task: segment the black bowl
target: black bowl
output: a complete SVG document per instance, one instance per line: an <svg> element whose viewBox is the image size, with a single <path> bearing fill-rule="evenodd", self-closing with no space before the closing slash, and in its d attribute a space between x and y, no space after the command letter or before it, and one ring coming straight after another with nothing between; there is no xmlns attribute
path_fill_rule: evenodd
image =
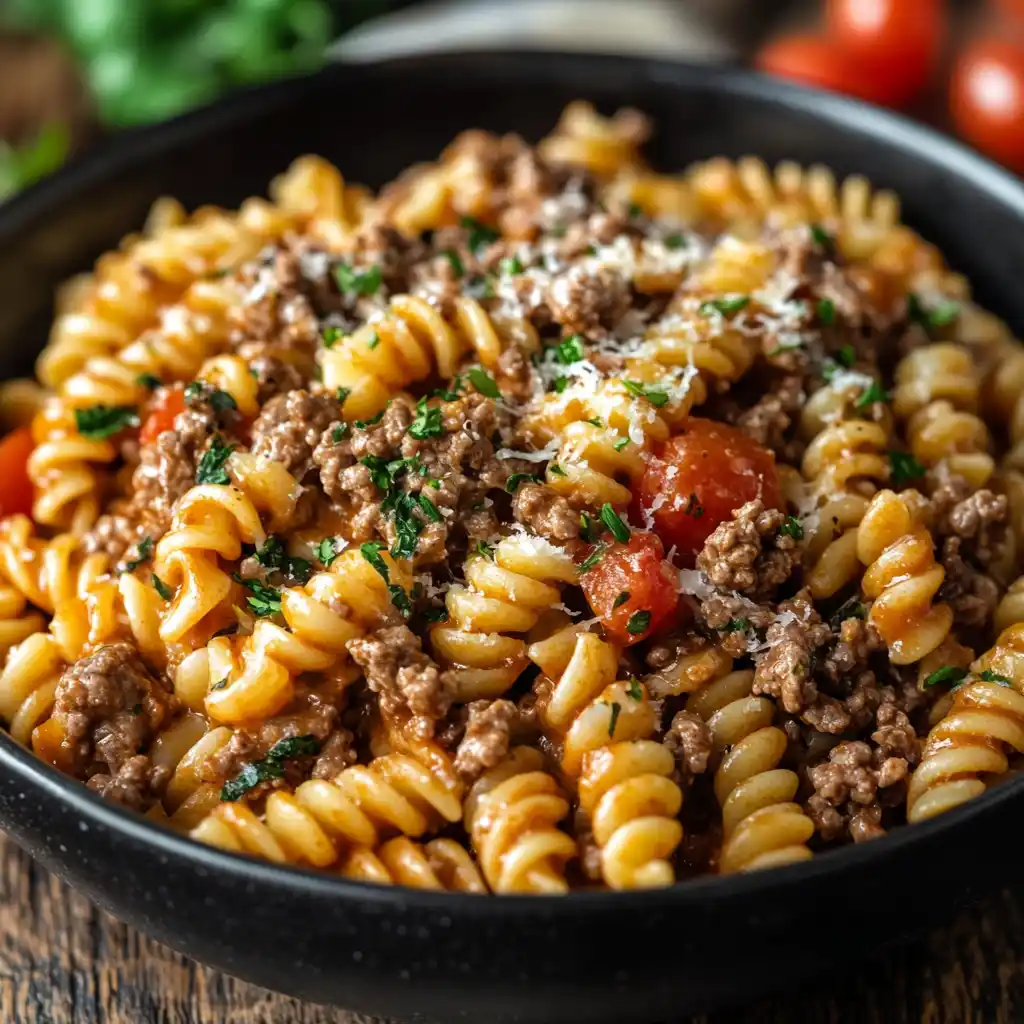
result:
<svg viewBox="0 0 1024 1024"><path fill-rule="evenodd" d="M481 898L370 887L320 874L271 866L199 846L108 805L2 737L0 741L0 824L39 861L112 913L199 960L254 982L304 998L388 1015L488 1021L597 1021L662 1020L749 998L908 936L1017 874L1013 858L995 851L1013 849L1024 807L1024 780L1012 781L962 809L882 840L822 856L807 865L635 894L578 894L563 898ZM652 159L667 170L716 154L827 163L842 175L857 172L902 194L908 219L972 277L982 301L1017 325L1024 323L1024 189L1015 179L942 137L875 109L734 71L607 57L488 53L343 67L243 94L175 122L125 137L0 210L0 336L5 374L23 373L43 340L52 287L140 223L151 200L169 192L189 203L233 203L257 192L297 154L316 151L335 161L350 178L378 185L411 163L432 157L461 128L476 126L540 137L571 98L587 97L606 109L631 103L657 118Z"/></svg>

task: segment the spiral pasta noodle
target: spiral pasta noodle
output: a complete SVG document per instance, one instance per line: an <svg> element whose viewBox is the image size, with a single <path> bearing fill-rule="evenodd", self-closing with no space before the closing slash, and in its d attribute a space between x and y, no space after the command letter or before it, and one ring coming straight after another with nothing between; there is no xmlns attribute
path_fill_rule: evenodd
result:
<svg viewBox="0 0 1024 1024"><path fill-rule="evenodd" d="M714 778L714 792L722 808L723 843L719 859L719 871L724 874L776 866L809 859L812 853L806 845L815 830L812 822L794 800L800 782L795 772L778 767L788 746L785 734L773 724L776 709L770 700L752 695L753 672L733 671L713 681L688 699L686 709L702 717L711 727L715 754L719 761Z"/></svg>
<svg viewBox="0 0 1024 1024"><path fill-rule="evenodd" d="M857 555L866 567L862 582L863 592L873 601L869 617L887 643L891 660L896 664L908 664L918 660L936 648L949 633L953 618L952 608L945 604L932 602L945 576L945 570L935 560L931 533L915 521L906 502L892 491L882 490L872 499L858 529Z"/></svg>
<svg viewBox="0 0 1024 1024"><path fill-rule="evenodd" d="M420 844L402 836L389 840L375 850L364 848L353 849L343 861L340 874L351 879L382 885L400 885L412 888L454 892L486 893L487 889L478 868L465 848L454 840L441 838Z"/></svg>

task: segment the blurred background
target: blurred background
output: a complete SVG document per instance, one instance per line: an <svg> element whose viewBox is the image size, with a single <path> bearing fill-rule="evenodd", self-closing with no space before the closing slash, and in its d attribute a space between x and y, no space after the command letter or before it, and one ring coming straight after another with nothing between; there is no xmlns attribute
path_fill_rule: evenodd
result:
<svg viewBox="0 0 1024 1024"><path fill-rule="evenodd" d="M113 132L164 119L210 101L229 89L313 69L330 60L365 60L430 50L511 46L638 53L753 65L773 74L822 86L903 111L958 135L1017 172L1024 173L1024 0L0 0L0 198L9 196Z"/></svg>

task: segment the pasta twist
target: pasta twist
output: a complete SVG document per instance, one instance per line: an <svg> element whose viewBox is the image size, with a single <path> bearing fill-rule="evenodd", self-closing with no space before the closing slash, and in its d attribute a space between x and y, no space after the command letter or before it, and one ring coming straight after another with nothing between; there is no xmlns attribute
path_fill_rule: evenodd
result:
<svg viewBox="0 0 1024 1024"><path fill-rule="evenodd" d="M638 148L646 134L642 117L631 111L621 111L609 118L602 117L588 102L576 101L566 106L553 132L539 143L538 150L544 160L557 164L562 163L582 167L599 177L609 177L631 168L641 168L643 164Z"/></svg>
<svg viewBox="0 0 1024 1024"><path fill-rule="evenodd" d="M721 158L695 165L687 172L686 179L696 199L701 213L731 226L734 231L742 235L756 231L768 220L785 225L820 223L834 233L838 248L849 260L864 259L877 250L899 224L900 209L898 197L888 190L875 191L864 177L852 176L839 183L830 169L816 165L806 169L790 161L781 162L772 172L759 157L745 157L736 162Z"/></svg>
<svg viewBox="0 0 1024 1024"><path fill-rule="evenodd" d="M1024 471L1024 352L1017 343L1008 348L997 365L991 379L989 391L995 421L1006 428L1010 445L1010 449L1005 459L1005 466L1016 471Z"/></svg>
<svg viewBox="0 0 1024 1024"><path fill-rule="evenodd" d="M1007 748L1024 753L1024 623L1020 622L1004 629L993 647L974 663L970 679L957 690L949 711L930 732L922 753L921 762L910 779L907 800L907 815L910 822L922 821L967 802L985 791L987 785L980 776L1000 776L1008 771Z"/></svg>
<svg viewBox="0 0 1024 1024"><path fill-rule="evenodd" d="M344 388L349 392L344 403L344 413L347 419L369 419L384 407L396 392L437 372L444 379L454 378L464 354L473 351L484 366L494 368L502 351L502 342L494 323L477 300L463 296L454 300L454 324L449 324L441 314L424 299L409 294L391 297L386 316L369 322L320 355L324 383L329 389Z"/></svg>
<svg viewBox="0 0 1024 1024"><path fill-rule="evenodd" d="M714 780L715 794L722 808L723 843L719 860L719 871L724 874L777 866L809 859L812 855L806 844L814 833L814 825L794 800L800 782L795 772L777 767L786 752L787 740L784 732L772 724L776 711L773 701L752 695L753 671L733 671L715 680L690 697L685 707L709 723L713 741L713 756L717 764Z"/></svg>
<svg viewBox="0 0 1024 1024"><path fill-rule="evenodd" d="M965 348L951 344L933 344L917 348L897 365L895 373L896 386L893 397L893 409L898 419L905 421L911 453L927 468L942 463L977 487L985 486L996 467L990 453L991 439L987 428L977 414L981 378L971 355Z"/></svg>
<svg viewBox="0 0 1024 1024"><path fill-rule="evenodd" d="M453 892L486 893L487 889L479 870L468 851L455 840L441 838L420 844L402 836L386 841L377 850L361 847L353 849L343 861L340 872L345 877L381 885L400 885L414 888Z"/></svg>
<svg viewBox="0 0 1024 1024"><path fill-rule="evenodd" d="M462 814L459 786L446 759L430 765L405 753L390 753L377 758L368 766L357 765L344 770L331 781L312 779L300 784L293 794L278 789L267 798L263 821L243 803L221 803L190 832L193 838L224 849L253 854L278 863L297 863L326 868L336 863L344 851L354 846L377 848L386 834L418 837L436 827L440 821L457 822Z"/></svg>
<svg viewBox="0 0 1024 1024"><path fill-rule="evenodd" d="M911 664L934 650L948 636L953 620L953 610L945 603L934 604L933 600L945 577L945 569L935 561L932 536L927 528L915 520L906 502L892 491L882 490L872 498L859 527L857 543L858 558L867 567L862 582L864 594L873 600L868 616L888 646L891 661L896 664Z"/></svg>
<svg viewBox="0 0 1024 1024"><path fill-rule="evenodd" d="M57 685L66 666L63 654L55 638L48 633L36 632L10 650L0 680L0 717L13 739L26 746L32 739L34 729L48 718L53 707Z"/></svg>
<svg viewBox="0 0 1024 1024"><path fill-rule="evenodd" d="M568 891L564 865L577 855L576 842L557 827L569 812L569 803L556 780L543 769L543 757L537 749L517 746L500 764L484 773L471 788L464 802L464 823L478 857L483 874L491 890L498 893L514 892L544 894L556 894Z"/></svg>
<svg viewBox="0 0 1024 1024"><path fill-rule="evenodd" d="M618 652L594 633L577 634L573 652L541 710L542 723L563 740L561 767L568 779L579 779L580 809L590 822L600 851L603 880L615 889L667 885L674 881L675 873L669 858L682 839L682 827L676 819L682 805L682 793L671 777L675 768L671 753L649 739L657 727L657 715L648 698L646 687L636 680L617 682Z"/></svg>
<svg viewBox="0 0 1024 1024"><path fill-rule="evenodd" d="M446 595L447 623L433 627L430 634L432 649L438 660L449 667L455 690L455 700L461 703L486 697L498 697L514 683L528 663L525 640L513 635L531 630L546 610L561 605L560 583L577 583L577 571L571 556L541 538L523 534L505 538L498 543L490 556L472 555L465 564L466 585L451 585Z"/></svg>

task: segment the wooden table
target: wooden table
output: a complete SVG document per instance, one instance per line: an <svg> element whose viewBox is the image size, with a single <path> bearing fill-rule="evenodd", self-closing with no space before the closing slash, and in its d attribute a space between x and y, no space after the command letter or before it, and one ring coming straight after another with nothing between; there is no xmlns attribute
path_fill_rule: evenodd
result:
<svg viewBox="0 0 1024 1024"><path fill-rule="evenodd" d="M11 843L0 838L0 1021L4 1024L374 1024L367 1018L282 997L200 966L94 909L88 901L43 871ZM771 999L746 1009L699 1019L701 1024L919 1024L991 1024L1024 1021L1024 932L1021 900L1005 894L971 910L929 940L872 966L840 971L817 988ZM1008 850L989 852L993 856L1012 856Z"/></svg>

